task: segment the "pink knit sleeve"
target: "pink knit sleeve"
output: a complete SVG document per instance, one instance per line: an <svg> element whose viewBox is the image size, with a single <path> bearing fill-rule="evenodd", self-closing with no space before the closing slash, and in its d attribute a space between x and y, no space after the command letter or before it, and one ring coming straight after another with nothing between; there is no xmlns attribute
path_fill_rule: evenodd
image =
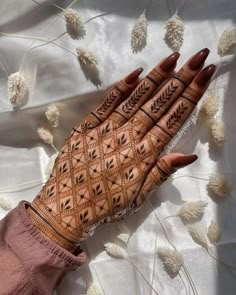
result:
<svg viewBox="0 0 236 295"><path fill-rule="evenodd" d="M0 295L51 295L53 290L61 281L67 272L75 270L81 265L86 262L86 256L84 252L77 255L78 250L73 254L65 250L43 236L35 226L31 224L25 208L29 204L25 201L21 201L16 208L9 212L0 222Z"/></svg>

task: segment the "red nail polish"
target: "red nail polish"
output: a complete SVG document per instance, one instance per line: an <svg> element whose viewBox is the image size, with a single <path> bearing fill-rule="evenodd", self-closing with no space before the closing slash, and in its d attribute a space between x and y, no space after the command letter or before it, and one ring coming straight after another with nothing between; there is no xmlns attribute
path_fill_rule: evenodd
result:
<svg viewBox="0 0 236 295"><path fill-rule="evenodd" d="M178 52L174 52L163 61L161 62L159 66L163 71L168 72L172 71L175 68L176 64L177 61L180 55Z"/></svg>
<svg viewBox="0 0 236 295"><path fill-rule="evenodd" d="M212 64L208 66L201 71L197 76L195 80L196 84L200 86L203 86L209 82L213 75L216 69L216 66Z"/></svg>
<svg viewBox="0 0 236 295"><path fill-rule="evenodd" d="M185 167L187 165L191 164L198 159L198 156L194 154L195 155L184 155L181 157L176 158L178 159L173 160L172 165L173 167L177 169L180 168Z"/></svg>
<svg viewBox="0 0 236 295"><path fill-rule="evenodd" d="M128 84L133 84L135 81L143 71L143 67L142 69L141 67L137 69L130 74L126 77L125 82Z"/></svg>
<svg viewBox="0 0 236 295"><path fill-rule="evenodd" d="M208 48L204 48L206 49L203 49L197 53L192 57L190 59L187 63L190 69L192 70L196 70L200 69L203 65L206 59L209 54L210 50Z"/></svg>

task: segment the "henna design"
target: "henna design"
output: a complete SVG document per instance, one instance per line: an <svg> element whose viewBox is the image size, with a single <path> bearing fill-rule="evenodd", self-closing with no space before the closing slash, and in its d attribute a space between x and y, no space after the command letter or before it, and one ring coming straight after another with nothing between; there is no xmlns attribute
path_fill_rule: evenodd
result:
<svg viewBox="0 0 236 295"><path fill-rule="evenodd" d="M97 157L96 150L95 148L92 152L89 152L88 156L89 154L89 159L92 160L96 159Z"/></svg>
<svg viewBox="0 0 236 295"><path fill-rule="evenodd" d="M104 135L110 132L111 131L110 124L111 123L107 123L102 129L102 135Z"/></svg>
<svg viewBox="0 0 236 295"><path fill-rule="evenodd" d="M134 168L130 168L125 174L125 176L126 180L130 180L134 178L133 169Z"/></svg>
<svg viewBox="0 0 236 295"><path fill-rule="evenodd" d="M118 145L122 145L126 143L127 142L127 138L125 138L125 135L124 132L118 140Z"/></svg>
<svg viewBox="0 0 236 295"><path fill-rule="evenodd" d="M182 102L178 105L178 106L176 110L174 112L169 118L170 119L168 119L166 124L168 129L172 128L176 123L180 121L182 116L188 108L188 106Z"/></svg>
<svg viewBox="0 0 236 295"><path fill-rule="evenodd" d="M167 86L164 90L153 103L150 107L152 113L157 113L163 106L172 96L178 88L178 84L177 84L172 81L171 81L170 85Z"/></svg>
<svg viewBox="0 0 236 295"><path fill-rule="evenodd" d="M138 149L137 147L137 151L140 155L141 154L145 153L145 148L143 143Z"/></svg>
<svg viewBox="0 0 236 295"><path fill-rule="evenodd" d="M75 151L79 149L79 146L81 142L80 140L72 144L72 151Z"/></svg>
<svg viewBox="0 0 236 295"><path fill-rule="evenodd" d="M68 200L66 200L64 204L62 201L61 206L61 211L64 210L72 209L71 208L70 204L69 206L70 200L69 198Z"/></svg>
<svg viewBox="0 0 236 295"><path fill-rule="evenodd" d="M144 80L131 95L127 102L122 105L122 108L123 112L127 113L127 114L131 113L131 112L136 105L139 101L142 96L149 90L150 86L148 82Z"/></svg>
<svg viewBox="0 0 236 295"><path fill-rule="evenodd" d="M96 112L100 115L104 115L111 106L115 100L116 100L118 96L113 92L111 92L106 99L103 104L100 108L98 108Z"/></svg>

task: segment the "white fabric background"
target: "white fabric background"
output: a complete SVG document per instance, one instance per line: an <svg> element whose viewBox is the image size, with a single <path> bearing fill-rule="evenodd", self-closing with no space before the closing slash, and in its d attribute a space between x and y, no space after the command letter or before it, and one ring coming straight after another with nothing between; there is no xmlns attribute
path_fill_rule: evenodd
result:
<svg viewBox="0 0 236 295"><path fill-rule="evenodd" d="M59 148L71 128L100 101L103 91L113 83L129 72L141 66L147 71L171 52L163 41L165 22L182 2L153 0L147 16L149 22L147 45L143 51L136 55L132 54L130 47L130 32L134 23L145 7L146 0L121 0L117 1L105 0L82 0L74 6L86 20L100 13L110 13L105 16L94 20L86 25L87 34L83 40L75 41L67 36L62 37L57 43L73 51L76 46L87 47L97 55L99 63L99 78L102 84L98 88L85 77L75 56L54 45L47 45L34 50L28 55L23 67L24 73L30 86L30 95L27 103L19 112L11 112L6 90L7 76L18 71L24 53L29 47L33 40L6 37L0 36L0 172L1 185L0 190L3 194L5 187L43 178L48 160L53 150L41 142L36 131L39 126L47 126L44 113L49 104L57 102L62 114L60 128L55 130L55 145ZM99 229L83 248L88 251L94 260L74 273L68 274L63 283L57 291L57 295L84 294L92 280L97 281L96 270L106 294L118 295L151 294L151 290L138 273L134 273L131 265L126 261L113 259L106 255L103 246L104 242L113 241L119 231L128 231L131 235L129 250L133 260L151 282L154 259L154 246L156 234L158 246L169 246L152 210L147 205L120 225L109 225ZM188 168L181 170L176 174L193 175L207 178L212 173L224 174L228 171L235 186L235 121L236 61L235 56L228 57L219 73L216 86L219 94L220 108L220 115L226 124L227 142L223 151L216 149L209 141L207 125L198 125L191 127L175 148L185 153L197 153L200 159ZM206 187L207 181L184 177L165 183L158 191L153 193L150 199L160 219L176 213L183 200L207 200L209 204L201 224L204 232L212 219L221 225L224 233L217 253L221 259L236 266L236 235L235 231L236 211L233 192L231 198L223 202L215 203L209 198ZM207 46L211 51L207 63L218 63L217 48L217 40L224 29L236 21L236 2L232 0L186 0L186 4L180 14L186 25L184 41L179 62L180 67L190 55ZM236 282L234 277L223 267L210 258L206 251L194 243L179 219L171 218L162 221L170 237L184 257L185 263L200 295L233 295L236 291ZM0 31L19 35L36 36L61 12L47 1L38 0L39 5L29 0L8 0L0 2ZM177 294L181 295L186 293L180 278L171 279L164 270L161 261L157 259L153 286L160 295ZM15 206L22 198L31 201L42 187L39 180L34 183L8 189L6 195L14 200ZM42 38L55 38L65 31L64 21L60 17L47 31L42 34ZM57 0L56 4L66 7L71 2ZM0 210L0 218L7 212Z"/></svg>

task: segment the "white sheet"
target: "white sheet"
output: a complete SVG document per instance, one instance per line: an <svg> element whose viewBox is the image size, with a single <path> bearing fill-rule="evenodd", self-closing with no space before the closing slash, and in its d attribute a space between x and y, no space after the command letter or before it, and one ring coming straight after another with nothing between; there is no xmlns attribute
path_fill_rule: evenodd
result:
<svg viewBox="0 0 236 295"><path fill-rule="evenodd" d="M144 9L146 0L121 0L117 1L105 0L82 0L72 8L77 9L85 20L102 13L110 13L86 24L87 34L83 40L75 41L66 35L56 42L73 51L76 46L87 47L97 55L99 63L99 78L95 79L96 84L102 83L99 87L86 79L75 56L54 45L47 45L34 50L28 55L23 67L24 73L30 86L30 95L27 103L19 112L12 112L7 97L6 87L8 75L19 70L22 58L32 42L30 40L1 36L0 49L0 166L1 192L8 186L12 186L5 195L11 197L16 205L21 199L32 200L40 189L48 159L54 151L41 143L36 131L39 126L46 125L44 113L49 104L56 103L62 111L61 127L55 131L56 145L59 149L70 129L96 105L105 89L120 78L141 65L146 72L164 57L171 52L163 41L165 22L175 11L177 6L182 6L181 1L152 1L147 17L149 21L147 46L141 53L134 55L130 48L130 32L135 21ZM146 278L151 282L154 260L154 247L156 235L158 246L169 246L152 210L146 205L136 215L129 217L123 224L106 226L98 230L83 248L89 250L92 261L77 271L67 275L63 283L57 291L58 295L85 294L88 286L94 280L98 284L98 277L106 294L118 295L153 294L149 286L127 261L112 259L104 253L104 242L113 241L118 231L128 231L131 235L129 246L130 256ZM220 70L216 85L219 94L220 108L219 116L223 119L226 125L227 141L223 152L209 145L208 129L205 124L190 127L175 149L187 153L197 153L200 159L188 168L181 170L176 174L193 175L206 178L212 173L229 174L235 186L235 120L236 62L235 55L225 59L225 64ZM235 202L231 200L236 197L234 191L230 199L216 204L209 198L206 187L207 181L184 177L165 183L150 199L160 219L175 214L184 200L207 200L209 204L201 224L204 233L212 220L218 222L223 230L223 235L217 252L221 260L236 266L235 234L236 214ZM217 48L217 40L224 29L236 20L236 2L232 0L187 1L180 13L186 26L184 39L179 66L190 56L201 48L207 47L212 50L207 63L218 63ZM187 268L197 289L199 295L235 295L236 281L226 268L212 259L203 248L195 244L178 218L170 218L162 221L167 230L169 236L183 256ZM0 31L17 35L38 36L49 23L61 12L47 1L38 0L39 4L28 0L6 0L0 2ZM179 277L171 279L166 273L157 257L153 286L160 295L187 294ZM65 31L64 20L60 18L40 36L45 39L53 39ZM57 4L66 7L71 1L58 1ZM38 181L21 186L16 185L38 179ZM7 212L0 210L0 218ZM184 281L188 284L185 276Z"/></svg>

